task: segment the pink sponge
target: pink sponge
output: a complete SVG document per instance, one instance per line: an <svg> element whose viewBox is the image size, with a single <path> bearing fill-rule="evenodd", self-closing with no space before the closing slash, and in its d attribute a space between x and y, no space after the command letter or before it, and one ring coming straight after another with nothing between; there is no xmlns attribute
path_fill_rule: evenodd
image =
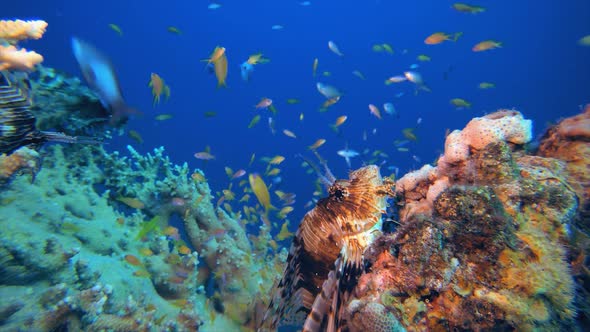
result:
<svg viewBox="0 0 590 332"><path fill-rule="evenodd" d="M521 113L517 111L503 110L479 118L475 118L469 122L465 129L462 131L462 135L470 146L478 150L482 149L487 145L495 142L504 141L516 144L524 144L530 141L532 137L532 121L524 119Z"/></svg>
<svg viewBox="0 0 590 332"><path fill-rule="evenodd" d="M470 147L477 150L483 149L487 144L503 141L516 144L524 144L530 141L532 137L532 121L523 118L520 112L512 110L500 110L482 117L472 119L462 131L454 131L448 135L445 144L445 150L444 161L448 163L457 163L466 160L469 156Z"/></svg>

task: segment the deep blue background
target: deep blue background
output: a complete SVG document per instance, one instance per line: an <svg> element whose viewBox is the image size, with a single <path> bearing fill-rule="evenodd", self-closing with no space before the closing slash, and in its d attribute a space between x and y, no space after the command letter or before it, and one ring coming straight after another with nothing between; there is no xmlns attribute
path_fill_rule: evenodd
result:
<svg viewBox="0 0 590 332"><path fill-rule="evenodd" d="M314 177L305 174L295 154L308 153L306 147L322 136L328 141L320 150L337 176L346 177L345 161L335 153L347 144L358 151L379 149L390 155L388 165L398 165L404 173L436 158L443 149L445 129L461 129L472 118L500 108L516 108L535 121L535 135L541 134L547 123L579 112L581 104L590 102L590 47L579 46L576 40L590 33L590 2L586 0L556 1L478 1L473 4L485 6L488 11L475 15L456 12L451 7L453 1L426 0L404 1L313 1L309 7L300 6L298 1L224 1L219 10L207 10L208 1L37 1L13 1L2 9L3 18L40 18L50 23L43 40L26 42L21 45L44 54L45 64L80 76L79 69L70 50L70 38L75 35L92 43L111 58L117 69L127 102L145 113L145 117L130 120L129 127L143 134L146 143L139 146L127 136L116 137L106 148L122 150L130 143L143 153L163 145L174 162L203 168L214 191L225 189L229 183L223 167L246 168L253 151L259 157L280 154L288 158L282 165L282 190L298 193L292 220L299 220L304 213L303 204L311 198ZM433 92L414 94L410 83L384 86L384 79L407 70L419 54L430 55L432 62L420 63L420 71ZM215 77L204 71L200 59L206 58L216 45L226 46L229 64L228 89L217 89ZM276 117L278 133L273 137L266 126L266 116L253 130L246 127L256 112L253 107L262 96L272 98L279 111ZM341 101L324 114L317 111L323 99L314 86L319 81L334 85L346 92ZM160 74L171 87L172 97L153 109L151 92L147 85L151 71ZM239 66L251 54L262 51L272 62L257 66L249 84L241 80ZM398 152L391 143L402 138L401 129L415 125L420 116L424 121L416 131L420 141L409 144L410 152ZM385 116L381 122L369 114L367 104L372 103L381 107L386 101L392 101L400 112L400 119ZM425 45L422 40L436 31L465 33L457 42L446 42L439 45ZM470 51L474 44L487 38L503 42L501 49L478 53ZM217 158L206 165L192 156L208 144ZM338 137L328 127L339 115L349 115ZM448 101L458 96L473 103L472 109L456 110ZM371 45L388 42L396 50L394 55L372 52ZM317 56L320 64L318 72L331 71L332 77L311 77L312 63ZM326 48L328 40L336 41L345 56L341 59ZM174 119L158 123L152 118L159 113L174 113ZM495 82L497 88L482 91L476 87L483 81ZM279 132L287 127L299 135L296 141ZM115 22L123 31L122 38L107 26ZM248 171L264 172L265 165L257 162ZM165 30L172 25L183 31L182 35L174 35ZM356 68L368 78L364 82L351 74ZM363 130L370 132L377 127L377 133L362 141ZM218 117L207 119L202 114L207 111L217 111ZM287 105L287 98L300 98L301 104ZM284 25L284 31L270 30L274 24ZM362 159L353 159L353 168L362 166ZM402 90L407 93L398 100L393 96ZM303 123L298 120L300 111L306 115ZM414 161L413 154L421 159L421 164ZM442 74L450 69L447 79Z"/></svg>

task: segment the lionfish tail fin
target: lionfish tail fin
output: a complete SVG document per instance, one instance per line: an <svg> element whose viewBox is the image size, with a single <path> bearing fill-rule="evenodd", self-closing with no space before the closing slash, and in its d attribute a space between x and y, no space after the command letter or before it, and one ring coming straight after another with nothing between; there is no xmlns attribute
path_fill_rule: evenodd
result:
<svg viewBox="0 0 590 332"><path fill-rule="evenodd" d="M330 271L327 278L324 282L320 294L315 299L310 312L307 317L303 326L302 332L317 332L322 331L322 327L324 326L325 330L331 332L336 330L332 328L335 324L334 320L335 320L333 308L335 298L337 295L338 282L335 271ZM327 328L325 328L326 322L327 324Z"/></svg>

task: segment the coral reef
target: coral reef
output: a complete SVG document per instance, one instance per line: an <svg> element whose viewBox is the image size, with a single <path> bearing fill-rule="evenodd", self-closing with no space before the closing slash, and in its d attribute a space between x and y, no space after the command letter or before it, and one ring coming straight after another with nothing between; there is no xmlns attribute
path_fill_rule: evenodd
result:
<svg viewBox="0 0 590 332"><path fill-rule="evenodd" d="M20 49L13 45L10 45L25 39L37 39L41 38L45 31L47 26L47 22L39 20L31 21L16 20L12 21L6 20L0 20L0 70L12 70L29 71L33 70L35 66L43 61L43 57L39 54L33 51L28 51L24 48ZM8 43L9 45L3 45L2 40L4 44Z"/></svg>
<svg viewBox="0 0 590 332"><path fill-rule="evenodd" d="M528 155L522 146L530 140L531 123L518 112L503 110L480 118L475 118L461 131L455 131L447 137L444 154L435 166L428 165L403 177L396 183L397 203L400 210L399 226L394 233L382 236L370 249L368 259L373 263L370 272L362 276L355 291L355 299L347 305L352 327L357 330L371 328L362 322L368 321L380 331L392 330L381 327L386 320L391 327L398 321L406 330L472 330L509 329L526 330L540 328L547 330L575 329L575 286L568 259L569 230L578 211L577 194L568 183L567 162L557 159Z"/></svg>
<svg viewBox="0 0 590 332"><path fill-rule="evenodd" d="M555 158L565 161L566 175L567 182L576 193L580 202L578 216L574 221L571 230L571 249L568 253L572 266L572 274L580 287L577 288L578 294L576 305L579 309L578 320L587 327L590 323L590 258L590 209L590 103L581 114L562 120L546 132L542 139L537 152L539 156Z"/></svg>
<svg viewBox="0 0 590 332"><path fill-rule="evenodd" d="M69 135L109 138L109 131L105 130L111 114L101 103L97 95L85 85L78 78L56 70L39 65L35 72L28 75L33 93L31 110L36 119L35 127L42 131L50 130L67 133Z"/></svg>
<svg viewBox="0 0 590 332"><path fill-rule="evenodd" d="M256 256L239 220L211 205L207 182L195 183L190 177L187 167L172 165L160 149L145 158L132 150L132 159L122 158L94 146L86 147L77 145L65 147L57 145L44 148L43 166L32 185L28 177L15 177L0 193L0 222L3 226L0 236L0 297L5 298L0 308L2 329L51 330L76 327L86 330L196 330L202 325L205 330L228 328L234 330L252 316L254 296L271 285L273 274L263 272L279 264L279 257ZM190 229L194 251L181 250L183 240L166 235L167 218L174 214L179 214ZM145 203L143 209L132 209L114 198L122 194L141 198ZM128 180L141 175L145 180L142 185L130 186ZM187 205L170 204L173 197L182 197ZM212 284L216 294L206 294ZM214 233L220 229L228 229L224 234ZM116 210L126 211L127 215Z"/></svg>

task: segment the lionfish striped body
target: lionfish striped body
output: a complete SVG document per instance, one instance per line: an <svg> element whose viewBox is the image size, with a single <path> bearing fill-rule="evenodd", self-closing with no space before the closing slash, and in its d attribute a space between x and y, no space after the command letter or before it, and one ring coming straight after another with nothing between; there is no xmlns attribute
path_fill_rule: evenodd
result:
<svg viewBox="0 0 590 332"><path fill-rule="evenodd" d="M32 89L30 83L26 74L20 73L11 73L7 71L0 71L0 154L9 154L21 147L29 145L36 146L48 141L67 143L99 144L102 141L89 137L73 137L57 132L53 132L41 131L36 128L36 119L31 111L32 103Z"/></svg>
<svg viewBox="0 0 590 332"><path fill-rule="evenodd" d="M371 165L351 172L348 180L336 180L329 189L329 197L321 199L314 208L305 215L293 240L283 277L279 283L264 318L261 330L276 330L279 325L303 325L303 331L335 331L340 328L342 309L364 268L363 254L365 250L380 233L381 225L381 216L386 210L386 197L392 195L392 182L382 180L377 166Z"/></svg>

